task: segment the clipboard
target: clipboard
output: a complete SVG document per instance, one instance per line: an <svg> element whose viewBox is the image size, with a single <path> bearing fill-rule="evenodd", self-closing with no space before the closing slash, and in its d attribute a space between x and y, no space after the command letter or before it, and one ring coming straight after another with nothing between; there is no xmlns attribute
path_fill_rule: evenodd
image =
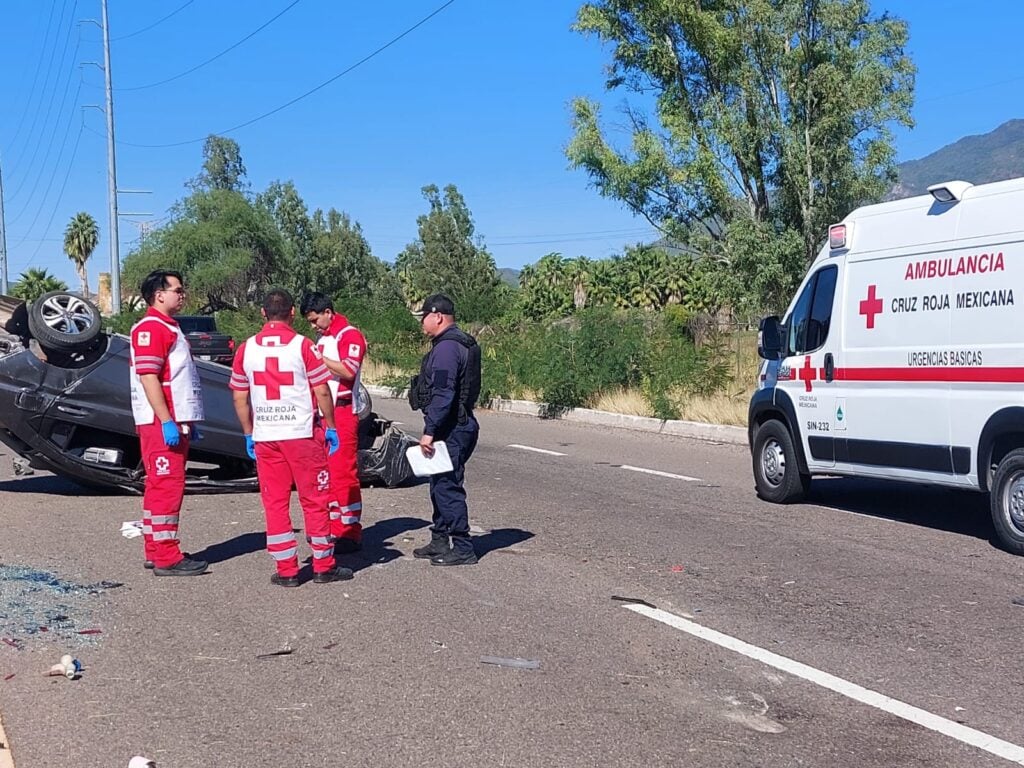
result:
<svg viewBox="0 0 1024 768"><path fill-rule="evenodd" d="M453 471L451 459L444 441L433 442L434 453L431 458L424 457L419 444L411 446L406 450L406 457L415 476L422 477Z"/></svg>

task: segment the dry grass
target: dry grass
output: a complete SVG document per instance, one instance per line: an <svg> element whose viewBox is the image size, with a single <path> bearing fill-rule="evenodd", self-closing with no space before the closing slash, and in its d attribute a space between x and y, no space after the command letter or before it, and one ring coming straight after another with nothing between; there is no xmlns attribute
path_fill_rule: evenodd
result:
<svg viewBox="0 0 1024 768"><path fill-rule="evenodd" d="M725 392L709 396L681 398L677 401L681 420L740 426L747 426L748 408L752 389L736 394Z"/></svg>
<svg viewBox="0 0 1024 768"><path fill-rule="evenodd" d="M406 375L402 369L392 365L378 362L368 356L364 358L361 370L361 379L364 384L382 385L389 381L399 377L405 377Z"/></svg>
<svg viewBox="0 0 1024 768"><path fill-rule="evenodd" d="M621 389L600 395L589 406L596 410L622 414L650 417L654 415L654 411L639 390Z"/></svg>

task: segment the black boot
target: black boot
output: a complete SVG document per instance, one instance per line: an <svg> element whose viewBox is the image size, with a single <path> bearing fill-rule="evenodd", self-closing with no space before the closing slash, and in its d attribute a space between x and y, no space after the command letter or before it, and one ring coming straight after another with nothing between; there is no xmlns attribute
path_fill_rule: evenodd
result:
<svg viewBox="0 0 1024 768"><path fill-rule="evenodd" d="M436 566L448 566L476 564L478 560L474 550L470 549L466 551L451 549L445 554L431 559L430 564Z"/></svg>
<svg viewBox="0 0 1024 768"><path fill-rule="evenodd" d="M420 559L430 559L445 555L451 551L449 536L433 533L430 543L422 547L413 550L414 557Z"/></svg>

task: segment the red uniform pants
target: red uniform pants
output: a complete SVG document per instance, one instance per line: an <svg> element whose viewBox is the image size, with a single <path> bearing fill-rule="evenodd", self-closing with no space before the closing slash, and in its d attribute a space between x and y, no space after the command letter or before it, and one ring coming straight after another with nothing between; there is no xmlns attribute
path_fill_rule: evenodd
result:
<svg viewBox="0 0 1024 768"><path fill-rule="evenodd" d="M268 552L275 561L278 573L286 578L298 575L297 542L290 516L291 489L293 484L297 490L313 555L313 570L317 573L331 570L335 567L334 548L329 536L330 529L328 507L330 499L329 473L322 446L313 438L300 438L288 440L257 442L255 446L257 472L265 514Z"/></svg>
<svg viewBox="0 0 1024 768"><path fill-rule="evenodd" d="M330 475L331 496L330 519L331 535L337 538L347 538L357 542L361 541L362 528L361 523L362 502L360 482L358 475L358 436L359 420L350 403L338 405L335 410L336 427L339 439L339 450L327 458ZM324 441L324 423L320 421L314 433L327 455L327 447Z"/></svg>
<svg viewBox="0 0 1024 768"><path fill-rule="evenodd" d="M178 536L179 518L185 487L185 470L189 447L188 437L182 433L178 446L169 447L165 444L160 423L155 420L152 424L137 426L145 476L143 503L143 529L145 558L159 568L171 567L183 559Z"/></svg>

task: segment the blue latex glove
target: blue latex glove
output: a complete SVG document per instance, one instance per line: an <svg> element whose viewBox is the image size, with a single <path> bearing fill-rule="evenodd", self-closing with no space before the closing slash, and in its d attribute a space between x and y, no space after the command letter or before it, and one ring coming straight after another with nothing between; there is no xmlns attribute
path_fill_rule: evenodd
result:
<svg viewBox="0 0 1024 768"><path fill-rule="evenodd" d="M250 434L245 435L246 449L248 456L255 461L256 457L255 448L255 443L252 435Z"/></svg>
<svg viewBox="0 0 1024 768"><path fill-rule="evenodd" d="M178 446L180 441L180 432L177 424L172 420L161 423L161 427L164 441L167 446L172 447Z"/></svg>
<svg viewBox="0 0 1024 768"><path fill-rule="evenodd" d="M329 428L325 430L325 441L329 447L328 454L330 456L337 452L340 446L338 435L336 429Z"/></svg>

